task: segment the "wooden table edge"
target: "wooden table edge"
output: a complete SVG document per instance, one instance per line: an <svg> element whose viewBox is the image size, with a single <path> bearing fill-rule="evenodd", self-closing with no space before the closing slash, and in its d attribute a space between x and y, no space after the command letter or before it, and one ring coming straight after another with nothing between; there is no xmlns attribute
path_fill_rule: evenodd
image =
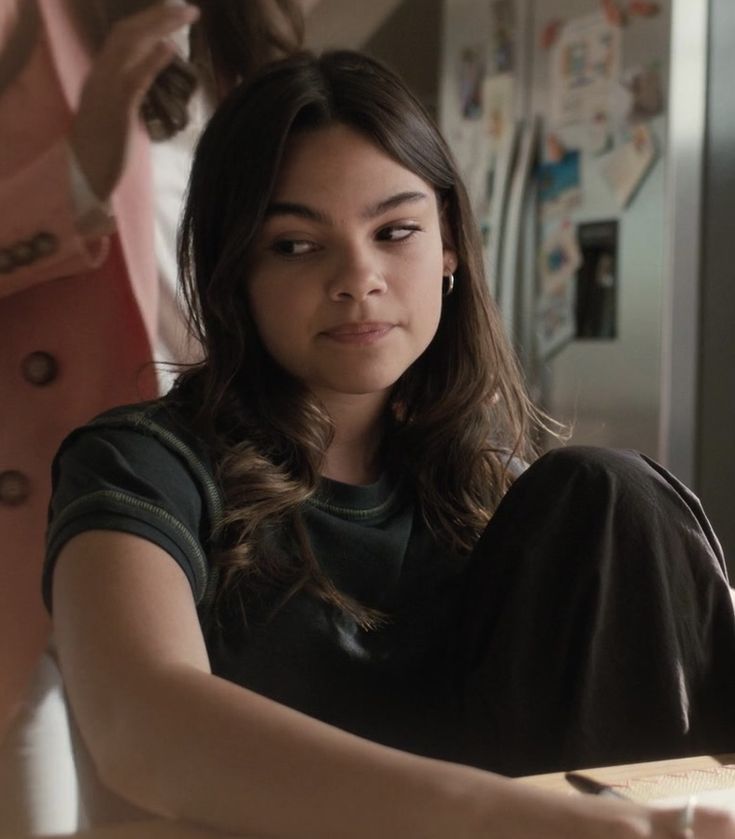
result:
<svg viewBox="0 0 735 839"><path fill-rule="evenodd" d="M735 753L714 755L701 755L692 757L627 764L604 767L581 768L573 770L591 775L596 780L613 785L626 783L632 779L649 776L711 769L726 765L735 764ZM564 778L564 772L551 773L520 777L516 780L544 789L557 792L577 794Z"/></svg>

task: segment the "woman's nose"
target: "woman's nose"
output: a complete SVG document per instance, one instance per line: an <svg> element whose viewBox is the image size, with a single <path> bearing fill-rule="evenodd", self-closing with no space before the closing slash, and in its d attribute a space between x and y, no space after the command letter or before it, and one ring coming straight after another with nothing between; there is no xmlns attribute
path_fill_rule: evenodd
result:
<svg viewBox="0 0 735 839"><path fill-rule="evenodd" d="M335 300L348 300L361 301L370 296L384 293L388 287L379 261L356 249L348 252L340 259L335 267L334 274L330 282L329 293L331 298Z"/></svg>

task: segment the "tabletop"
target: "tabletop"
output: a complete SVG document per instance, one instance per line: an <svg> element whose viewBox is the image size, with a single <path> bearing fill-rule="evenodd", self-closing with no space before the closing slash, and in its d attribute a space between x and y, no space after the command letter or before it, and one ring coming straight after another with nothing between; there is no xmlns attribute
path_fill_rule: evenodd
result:
<svg viewBox="0 0 735 839"><path fill-rule="evenodd" d="M735 788L735 758L735 754L708 755L605 767L586 768L577 770L601 782L615 787L626 796L638 801L649 801L681 795L693 794L699 791L711 789ZM564 772L528 776L517 780L546 790L573 795L578 794L564 778Z"/></svg>

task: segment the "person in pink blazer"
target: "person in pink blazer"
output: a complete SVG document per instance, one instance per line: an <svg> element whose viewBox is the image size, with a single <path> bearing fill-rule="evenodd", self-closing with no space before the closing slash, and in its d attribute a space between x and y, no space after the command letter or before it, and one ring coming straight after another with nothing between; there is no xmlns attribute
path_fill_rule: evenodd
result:
<svg viewBox="0 0 735 839"><path fill-rule="evenodd" d="M143 22L149 30L146 42L138 41L139 61L116 91L111 84L112 51L94 66L62 1L4 2L0 22L4 58L26 55L20 70L0 94L0 379L0 540L0 741L21 709L25 693L48 639L48 624L38 592L50 482L49 464L62 438L75 426L112 405L152 397L157 391L155 371L150 364L157 320L157 274L154 253L148 138L136 110L154 76L174 55L162 37L194 18L190 10L156 8ZM106 235L85 236L72 174L76 164L99 199L108 200L111 218ZM117 54L130 53L133 31L113 45ZM0 786L23 781L19 778L1 778Z"/></svg>
<svg viewBox="0 0 735 839"><path fill-rule="evenodd" d="M144 100L159 74L177 55L170 37L200 17L196 6L153 2L132 4L131 8L149 7L114 23L93 59L89 38L80 32L77 0L3 0L0 10L0 502L0 813L24 782L13 762L3 761L3 753L28 751L24 743L9 743L29 706L47 700L53 675L37 670L50 633L39 592L52 457L65 434L109 407L156 396L158 388L153 360L159 322L149 133L140 117ZM54 817L54 831L74 826ZM15 828L43 830L45 824L19 824ZM27 694L35 673L35 695ZM121 4L106 4L119 15ZM257 65L261 54L247 57ZM39 799L51 793L38 789Z"/></svg>

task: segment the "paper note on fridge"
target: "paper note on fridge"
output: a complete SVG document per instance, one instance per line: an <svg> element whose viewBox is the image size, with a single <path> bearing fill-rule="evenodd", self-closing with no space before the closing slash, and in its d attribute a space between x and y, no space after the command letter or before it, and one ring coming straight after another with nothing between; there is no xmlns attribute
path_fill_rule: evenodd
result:
<svg viewBox="0 0 735 839"><path fill-rule="evenodd" d="M657 157L657 150L654 135L648 125L640 124L633 128L629 139L599 160L601 174L609 186L621 208L627 206L650 170Z"/></svg>

